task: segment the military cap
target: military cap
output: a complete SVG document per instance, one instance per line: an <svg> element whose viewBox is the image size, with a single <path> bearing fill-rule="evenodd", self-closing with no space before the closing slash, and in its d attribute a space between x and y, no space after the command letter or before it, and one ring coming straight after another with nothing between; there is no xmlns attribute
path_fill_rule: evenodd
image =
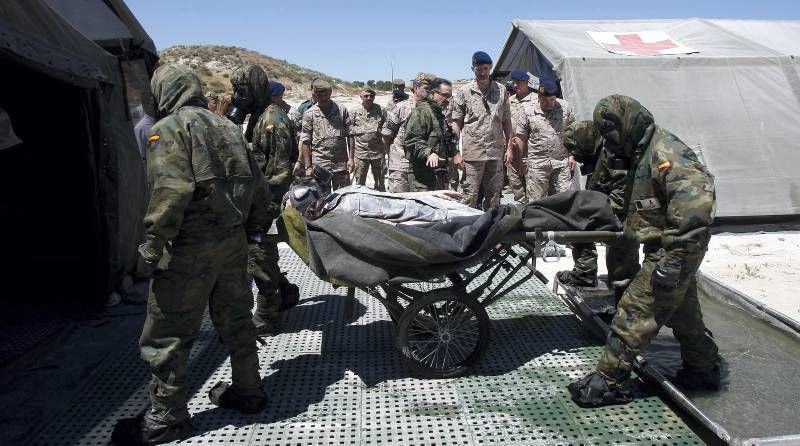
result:
<svg viewBox="0 0 800 446"><path fill-rule="evenodd" d="M540 82L538 90L539 94L546 96L553 96L557 95L558 91L558 87L556 81L552 77L548 76L543 76L540 80Z"/></svg>
<svg viewBox="0 0 800 446"><path fill-rule="evenodd" d="M363 87L361 91L364 92L372 94L373 96L377 94L376 93L375 90L369 87Z"/></svg>
<svg viewBox="0 0 800 446"><path fill-rule="evenodd" d="M318 77L313 77L310 84L310 88L313 89L314 87L314 83L321 78Z"/></svg>
<svg viewBox="0 0 800 446"><path fill-rule="evenodd" d="M511 79L517 81L528 81L530 77L525 71L519 70L513 70L510 74Z"/></svg>
<svg viewBox="0 0 800 446"><path fill-rule="evenodd" d="M476 51L472 56L472 65L491 64L493 63L491 58L486 52L480 51Z"/></svg>
<svg viewBox="0 0 800 446"><path fill-rule="evenodd" d="M312 87L314 92L322 92L332 90L332 86L329 82L322 79L317 79L312 83Z"/></svg>
<svg viewBox="0 0 800 446"><path fill-rule="evenodd" d="M270 95L273 96L278 96L284 93L285 89L284 85L276 81L272 81L271 83L270 81Z"/></svg>
<svg viewBox="0 0 800 446"><path fill-rule="evenodd" d="M405 81L402 79L395 79L392 81L392 85L394 86L401 87L405 87Z"/></svg>

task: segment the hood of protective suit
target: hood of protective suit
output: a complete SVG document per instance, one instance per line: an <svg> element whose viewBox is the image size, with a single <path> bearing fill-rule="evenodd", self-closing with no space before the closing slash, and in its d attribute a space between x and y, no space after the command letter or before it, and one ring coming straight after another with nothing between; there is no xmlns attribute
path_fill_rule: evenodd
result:
<svg viewBox="0 0 800 446"><path fill-rule="evenodd" d="M594 109L593 120L599 130L604 125L603 121L611 121L619 131L621 141L626 156L632 156L637 147L647 142L642 140L652 134L651 128L654 124L654 119L652 114L636 100L627 96L619 95L611 95L600 100Z"/></svg>
<svg viewBox="0 0 800 446"><path fill-rule="evenodd" d="M583 163L597 155L597 149L602 145L602 138L593 121L578 121L568 126L564 131L562 140L566 149L575 156L576 160Z"/></svg>
<svg viewBox="0 0 800 446"><path fill-rule="evenodd" d="M247 64L236 68L231 75L230 79L231 85L246 84L254 99L253 110L259 112L263 111L269 103L270 96L268 91L269 81L267 74L259 65Z"/></svg>
<svg viewBox="0 0 800 446"><path fill-rule="evenodd" d="M151 82L151 88L156 104L158 113L163 116L173 113L183 106L196 106L206 108L207 103L202 90L201 81L190 67L179 64L168 64L160 66L154 73Z"/></svg>

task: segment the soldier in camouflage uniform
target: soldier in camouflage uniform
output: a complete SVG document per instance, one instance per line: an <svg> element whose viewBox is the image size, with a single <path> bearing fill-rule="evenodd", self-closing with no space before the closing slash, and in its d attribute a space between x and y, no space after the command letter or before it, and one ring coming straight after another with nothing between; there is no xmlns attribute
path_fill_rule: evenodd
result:
<svg viewBox="0 0 800 446"><path fill-rule="evenodd" d="M208 395L214 404L249 413L262 411L267 402L259 374L255 327L251 321L252 294L247 285L247 238L262 232L266 219L264 204L266 200L263 177L238 128L226 119L207 110L199 79L186 65L168 64L158 68L152 77L151 88L162 119L153 126L148 145L148 175L151 194L145 219L145 242L140 247L139 272L152 276L146 318L140 341L140 354L152 371L150 390L151 408L143 417L119 421L111 438L117 444L155 444L187 438L192 432L187 405L187 362L192 344L198 333L206 306L221 338L230 351L233 385L219 382Z"/></svg>
<svg viewBox="0 0 800 446"><path fill-rule="evenodd" d="M394 79L392 83L392 98L388 102L384 109L385 114L387 114L399 103L408 99L409 95L405 91L405 81L401 79Z"/></svg>
<svg viewBox="0 0 800 446"><path fill-rule="evenodd" d="M409 175L411 169L403 148L406 129L406 123L417 102L427 95L430 80L426 77L414 80L412 88L413 97L399 103L387 115L381 132L385 146L389 148L389 159L387 183L389 192L395 193L410 192Z"/></svg>
<svg viewBox="0 0 800 446"><path fill-rule="evenodd" d="M472 55L472 69L475 75L475 79L458 89L454 95L453 128L461 136L462 150L453 157L457 167L465 166L465 203L471 206L486 210L499 204L503 186L503 165L509 156L508 144L513 135L509 102L505 95L505 87L490 78L492 63L490 56L480 50ZM482 203L478 202L481 189L483 193Z"/></svg>
<svg viewBox="0 0 800 446"><path fill-rule="evenodd" d="M513 140L519 154L528 150L526 182L526 199L530 202L568 190L571 185L571 172L574 167L574 159L569 156L563 144L562 137L564 129L575 121L574 115L570 106L565 100L556 97L558 89L554 79L543 77L540 82L536 103L531 106L524 107L518 118L516 133L518 137ZM520 146L518 142L527 140L527 145Z"/></svg>
<svg viewBox="0 0 800 446"><path fill-rule="evenodd" d="M629 163L624 196L625 234L636 238L644 247L645 258L642 267L620 300L605 350L594 372L569 386L574 402L589 407L630 402L630 393L619 385L629 377L634 358L647 347L662 325L670 326L680 344L683 366L674 378L678 385L688 388L720 389L720 375L718 349L709 331L705 328L697 296L695 275L707 249L716 206L713 177L691 149L670 132L656 125L650 112L632 98L618 95L603 98L594 109L594 121L604 140L604 146L614 165Z"/></svg>
<svg viewBox="0 0 800 446"><path fill-rule="evenodd" d="M266 226L267 230L271 226L271 222L280 215L280 200L288 190L291 183L293 166L298 157L297 141L293 124L282 106L283 85L277 82L270 82L271 103L261 115L253 130L252 152L266 180L272 200L266 204L270 221ZM256 242L249 245L248 271L253 277L258 289L255 314L253 320L259 335L270 335L280 333L282 329L280 316L282 308L288 307L295 303L299 296L297 286L288 282L281 272L278 264L279 258L276 238L265 231ZM283 234L283 227L278 219L278 233Z"/></svg>
<svg viewBox="0 0 800 446"><path fill-rule="evenodd" d="M447 99L440 89L450 83L444 79L438 78L432 81L430 85L431 92L419 101L409 117L406 126L406 131L403 145L406 159L408 159L411 169L409 176L410 191L442 190L448 188L447 173L447 162L455 155L455 148L445 138L447 124L443 113L442 106Z"/></svg>
<svg viewBox="0 0 800 446"><path fill-rule="evenodd" d="M384 111L379 105L374 103L375 91L367 87L361 91L362 105L351 113L351 133L354 138L355 152L355 178L358 185L365 185L368 172L371 168L376 191L385 191L384 176L386 165L386 150L383 143L380 131L385 119Z"/></svg>
<svg viewBox="0 0 800 446"><path fill-rule="evenodd" d="M586 189L602 192L610 197L611 209L622 223L625 219L623 197L627 170L613 169L608 162L608 155L602 148L602 139L593 121L579 121L567 127L564 133L563 142L565 147L576 160L582 163L581 171L590 173L587 180ZM638 243L629 238L607 247L606 262L609 282L614 288L617 299L621 297L622 293L639 269ZM562 271L557 274L560 282L576 286L596 286L597 274L597 251L593 243L572 245L572 253L575 265L572 271Z"/></svg>
<svg viewBox="0 0 800 446"><path fill-rule="evenodd" d="M533 95L528 85L530 77L527 73L521 70L513 70L510 75L514 85L514 95L509 97L509 103L512 121L512 126L516 129L519 121L524 117L527 108L535 107L533 100ZM525 176L525 172L518 172L514 166L510 164L507 167L507 175L510 188L514 196L515 202L522 205L528 204ZM527 144L524 143L527 139L527 134L521 138L515 135L514 138L520 140L516 143L522 147L519 164L527 167L528 151Z"/></svg>
<svg viewBox="0 0 800 446"><path fill-rule="evenodd" d="M317 103L308 109L303 115L300 141L302 145L301 154L307 177L312 175L313 165L318 165L327 169L333 173L331 183L322 185L324 191L329 192L350 185L350 173L354 170L353 147L354 142L350 134L350 118L347 108L338 104L330 99L332 88L331 84L323 80L316 80L314 84L314 93L317 99Z"/></svg>
<svg viewBox="0 0 800 446"><path fill-rule="evenodd" d="M311 80L310 88L310 98L302 102L298 107L294 109L289 114L289 118L293 121L294 125L299 137L299 133L302 127L302 117L305 112L312 106L316 103L316 98L314 94L314 83L320 78L315 78Z"/></svg>
<svg viewBox="0 0 800 446"><path fill-rule="evenodd" d="M231 101L231 105L225 116L238 125L242 125L247 115L249 116L244 134L247 142L251 142L255 125L269 102L269 80L267 74L260 66L252 64L245 64L234 69L231 75L230 80L234 93Z"/></svg>

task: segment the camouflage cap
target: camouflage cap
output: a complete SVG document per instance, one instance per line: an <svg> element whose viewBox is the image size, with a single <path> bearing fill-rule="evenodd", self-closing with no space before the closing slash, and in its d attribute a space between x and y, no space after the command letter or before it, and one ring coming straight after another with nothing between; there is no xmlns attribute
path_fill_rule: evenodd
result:
<svg viewBox="0 0 800 446"><path fill-rule="evenodd" d="M402 79L397 78L399 79L395 79L392 81L392 85L398 87L405 87L405 81Z"/></svg>
<svg viewBox="0 0 800 446"><path fill-rule="evenodd" d="M364 92L372 94L373 96L377 94L376 93L375 90L369 87L363 87L361 90L361 92Z"/></svg>
<svg viewBox="0 0 800 446"><path fill-rule="evenodd" d="M323 92L332 90L332 86L329 82L322 79L316 79L312 84L312 88L315 93Z"/></svg>

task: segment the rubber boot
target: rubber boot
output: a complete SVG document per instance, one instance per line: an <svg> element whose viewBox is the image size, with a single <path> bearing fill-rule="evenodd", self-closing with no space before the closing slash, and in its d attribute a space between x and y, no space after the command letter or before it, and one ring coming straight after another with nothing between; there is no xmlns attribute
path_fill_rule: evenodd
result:
<svg viewBox="0 0 800 446"><path fill-rule="evenodd" d="M220 407L236 410L242 413L249 414L254 414L262 412L267 404L267 398L263 393L260 395L239 395L227 382L221 381L213 386L208 395L210 402Z"/></svg>

